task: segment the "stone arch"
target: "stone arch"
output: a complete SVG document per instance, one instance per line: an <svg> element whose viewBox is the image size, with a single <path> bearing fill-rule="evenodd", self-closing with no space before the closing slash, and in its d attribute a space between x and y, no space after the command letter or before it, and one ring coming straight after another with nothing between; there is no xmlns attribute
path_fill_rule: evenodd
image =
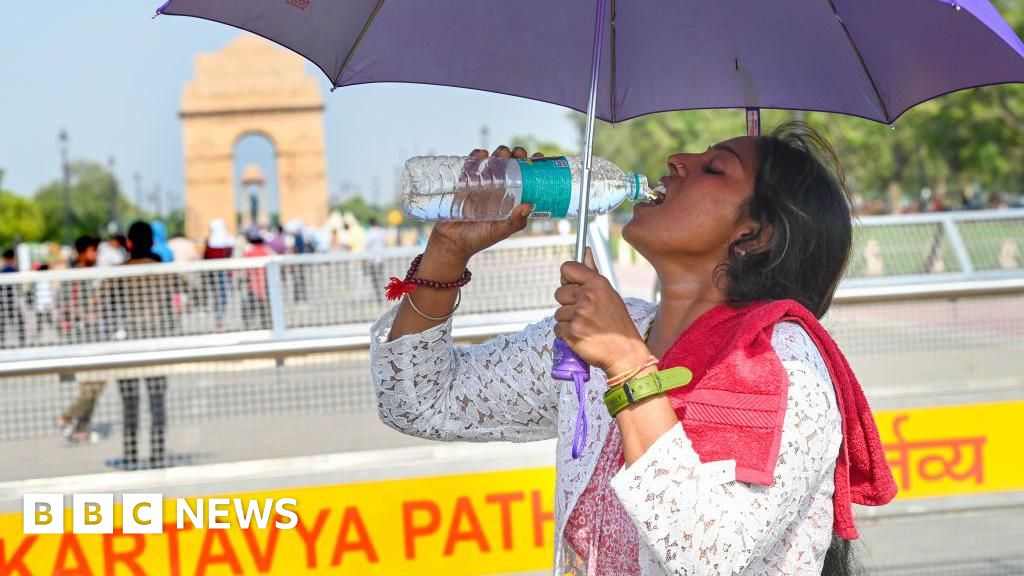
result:
<svg viewBox="0 0 1024 576"><path fill-rule="evenodd" d="M247 180L258 180L261 194L259 210L259 218L271 222L276 212L280 225L280 195L278 181L277 145L271 135L258 130L251 130L239 135L233 146L234 155L233 170L235 191L235 215L243 220L250 219L247 195L253 191L252 182L247 183ZM255 150L258 157L245 157L247 152L251 154ZM262 152L270 152L269 160L262 157ZM266 166L261 162L267 160ZM274 212L270 211L273 206Z"/></svg>
<svg viewBox="0 0 1024 576"><path fill-rule="evenodd" d="M222 218L234 230L235 214L234 150L241 137L256 132L272 142L275 150L280 219L285 222L296 218L318 226L327 216L327 195L323 101L316 79L306 73L304 60L296 54L281 49L262 39L246 34L235 39L218 53L196 55L194 79L184 86L180 115L182 122L185 169L186 235L202 239L212 218Z"/></svg>

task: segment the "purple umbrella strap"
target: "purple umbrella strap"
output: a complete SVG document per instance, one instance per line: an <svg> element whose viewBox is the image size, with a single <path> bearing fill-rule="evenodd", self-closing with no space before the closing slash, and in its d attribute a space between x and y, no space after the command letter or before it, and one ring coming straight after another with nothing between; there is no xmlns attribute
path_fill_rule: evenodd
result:
<svg viewBox="0 0 1024 576"><path fill-rule="evenodd" d="M586 382L586 375L581 372L574 372L572 376L575 386L576 393L578 401L578 411L572 447L572 457L575 459L581 455L584 449L588 432L588 424L586 414L585 402Z"/></svg>

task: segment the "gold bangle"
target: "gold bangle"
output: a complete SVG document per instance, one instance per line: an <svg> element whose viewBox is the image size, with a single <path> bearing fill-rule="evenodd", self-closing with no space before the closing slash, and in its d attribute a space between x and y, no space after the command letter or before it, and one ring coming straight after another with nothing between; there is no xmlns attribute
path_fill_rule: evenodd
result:
<svg viewBox="0 0 1024 576"><path fill-rule="evenodd" d="M440 317L436 317L430 316L424 313L416 306L411 297L411 293L405 293L406 300L417 314L427 320L440 322L448 319L457 311L461 303L461 287L460 287L457 294L457 298L453 308L447 315Z"/></svg>

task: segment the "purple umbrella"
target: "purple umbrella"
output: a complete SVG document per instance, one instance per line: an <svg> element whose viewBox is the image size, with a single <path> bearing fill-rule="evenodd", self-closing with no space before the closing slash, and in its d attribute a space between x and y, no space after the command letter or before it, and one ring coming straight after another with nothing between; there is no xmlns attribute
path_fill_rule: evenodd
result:
<svg viewBox="0 0 1024 576"><path fill-rule="evenodd" d="M713 108L747 108L748 133L758 134L760 107L843 113L890 124L917 103L964 88L1024 81L1024 44L987 0L717 0L710 2L675 0L523 0L505 3L457 0L168 0L156 13L190 16L226 23L270 39L302 55L318 66L336 87L385 82L420 83L469 88L519 96L587 112L583 177L576 257L582 262L585 247L594 118L617 122L659 111ZM574 379L582 404L582 387L590 371L564 344L556 348L555 378Z"/></svg>
<svg viewBox="0 0 1024 576"><path fill-rule="evenodd" d="M711 108L777 108L844 113L890 124L911 107L930 98L969 87L1024 81L1024 45L987 0L775 0L769 1L610 0L601 24L606 42L602 45L596 116L612 123L659 111ZM407 82L471 88L524 97L587 111L597 0L522 0L515 2L430 0L170 0L162 13L193 16L230 24L268 38L312 60L337 87L380 82Z"/></svg>

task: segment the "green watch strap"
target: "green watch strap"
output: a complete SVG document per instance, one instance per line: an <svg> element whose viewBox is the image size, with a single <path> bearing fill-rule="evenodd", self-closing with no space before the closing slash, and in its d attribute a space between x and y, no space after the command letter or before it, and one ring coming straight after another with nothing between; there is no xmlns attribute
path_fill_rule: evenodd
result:
<svg viewBox="0 0 1024 576"><path fill-rule="evenodd" d="M621 385L608 389L604 395L604 401L609 412L613 417L630 405L638 403L643 400L689 384L692 379L692 373L689 369L682 367L674 367L629 380Z"/></svg>

